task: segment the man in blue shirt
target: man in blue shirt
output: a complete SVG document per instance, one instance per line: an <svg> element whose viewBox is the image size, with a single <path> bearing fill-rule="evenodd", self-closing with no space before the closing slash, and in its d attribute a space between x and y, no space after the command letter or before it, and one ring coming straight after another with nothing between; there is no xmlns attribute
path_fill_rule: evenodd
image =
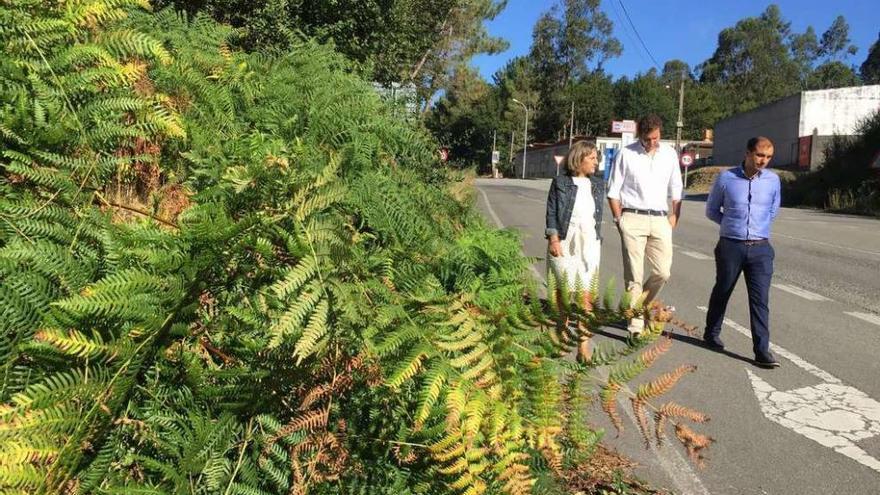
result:
<svg viewBox="0 0 880 495"><path fill-rule="evenodd" d="M740 274L744 274L747 286L751 329L756 365L771 368L779 367L779 363L769 351L769 311L768 304L775 252L769 241L771 224L778 212L780 204L780 181L778 175L766 168L774 154L773 144L768 138L759 136L749 140L743 165L724 171L716 180L706 203L706 216L720 225L720 238L714 250L716 266L716 281L710 297L704 336L704 341L709 348L720 351L725 347L719 337L727 305Z"/></svg>

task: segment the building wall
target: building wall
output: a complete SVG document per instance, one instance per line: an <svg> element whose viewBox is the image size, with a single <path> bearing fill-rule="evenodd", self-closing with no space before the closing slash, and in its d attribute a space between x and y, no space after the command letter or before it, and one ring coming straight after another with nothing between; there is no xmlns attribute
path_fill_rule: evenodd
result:
<svg viewBox="0 0 880 495"><path fill-rule="evenodd" d="M824 90L808 91L803 93L801 113L799 125L799 136L805 136L815 134L820 136L845 135L852 135L856 133L859 122L880 109L880 85L862 86Z"/></svg>
<svg viewBox="0 0 880 495"><path fill-rule="evenodd" d="M811 151L809 164L811 171L822 166L825 156L824 151L833 140L835 135L856 135L860 122L880 109L880 85L865 86L809 91L803 93L799 132L801 136L812 136Z"/></svg>
<svg viewBox="0 0 880 495"><path fill-rule="evenodd" d="M824 149L835 135L853 135L857 129L860 121L880 109L880 85L863 86L810 91L806 91L722 120L715 124L714 164L719 165L732 165L742 161L747 140L757 135L765 135L774 142L775 154L773 166L793 166L798 164L799 138L812 136L808 161L801 166L816 169L824 160Z"/></svg>
<svg viewBox="0 0 880 495"><path fill-rule="evenodd" d="M714 137L713 161L715 165L734 165L740 163L743 159L747 141L753 136L764 135L773 141L775 154L773 165L778 166L796 164L798 160L798 145L801 103L801 94L797 94L750 111L734 115L716 123L713 133Z"/></svg>

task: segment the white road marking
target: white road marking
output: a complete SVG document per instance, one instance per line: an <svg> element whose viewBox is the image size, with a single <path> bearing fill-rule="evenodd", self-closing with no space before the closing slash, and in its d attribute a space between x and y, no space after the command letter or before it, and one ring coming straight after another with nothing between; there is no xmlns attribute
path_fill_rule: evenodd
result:
<svg viewBox="0 0 880 495"><path fill-rule="evenodd" d="M487 207L489 213L498 228L505 228L505 226L495 211L490 202L487 195L483 190L478 188L477 190L481 193ZM535 275L537 279L541 281L545 281L543 276L540 273L534 266L535 265L530 265L529 268L531 272Z"/></svg>
<svg viewBox="0 0 880 495"><path fill-rule="evenodd" d="M488 198L487 194L483 190L478 188L478 190L481 194L486 204L488 210L493 220L496 224L498 228L504 228L504 225L494 210Z"/></svg>
<svg viewBox="0 0 880 495"><path fill-rule="evenodd" d="M839 384L841 380L785 349L771 342L770 347L772 352L790 361L797 366L801 368L825 382ZM729 318L725 318L723 323L746 337L751 338L751 331L747 328L740 325ZM697 306L700 311L707 312L707 307L703 306Z"/></svg>
<svg viewBox="0 0 880 495"><path fill-rule="evenodd" d="M851 312L845 312L845 314L852 316L876 325L880 326L880 316L871 313Z"/></svg>
<svg viewBox="0 0 880 495"><path fill-rule="evenodd" d="M858 446L856 442L880 435L880 403L855 388L841 384L824 383L788 391L779 391L751 371L746 369L762 412L769 419L880 473L880 462Z"/></svg>
<svg viewBox="0 0 880 495"><path fill-rule="evenodd" d="M681 253L682 254L698 260L704 261L709 260L713 260L714 258L698 252L686 250L682 250Z"/></svg>
<svg viewBox="0 0 880 495"><path fill-rule="evenodd" d="M661 449L651 444L652 449L662 468L675 484L679 492L685 495L709 495L710 493L705 487L690 464L684 458L679 451L666 446ZM484 200L491 216L499 228L505 227L491 205L487 195L482 189L478 189ZM546 280L533 265L530 269L537 279L546 284ZM633 413L627 407L623 407L633 424L637 424ZM627 389L630 394L635 395L632 391ZM620 396L617 400L624 400Z"/></svg>
<svg viewBox="0 0 880 495"><path fill-rule="evenodd" d="M778 236L800 241L808 242L829 247L857 252L871 255L880 256L880 252L871 251L848 247L820 241L782 234L774 232L773 236Z"/></svg>
<svg viewBox="0 0 880 495"><path fill-rule="evenodd" d="M831 301L831 299L795 286L779 283L772 283L771 285L776 288L790 293L811 301Z"/></svg>
<svg viewBox="0 0 880 495"><path fill-rule="evenodd" d="M825 383L789 391L779 391L748 369L746 371L762 412L769 419L880 473L880 462L854 443L880 434L880 403L856 388L843 384L841 380L783 348L771 343L770 348L772 352L787 359ZM751 337L750 330L725 317L724 323L745 336ZM700 311L707 311L706 306L699 306Z"/></svg>

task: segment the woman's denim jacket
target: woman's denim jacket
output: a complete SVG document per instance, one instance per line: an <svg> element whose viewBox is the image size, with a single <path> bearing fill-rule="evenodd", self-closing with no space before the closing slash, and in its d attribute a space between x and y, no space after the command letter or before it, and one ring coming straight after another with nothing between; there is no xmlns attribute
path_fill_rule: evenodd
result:
<svg viewBox="0 0 880 495"><path fill-rule="evenodd" d="M548 194L546 212L546 223L545 238L556 234L561 240L566 238L576 196L578 188L570 176L566 175L559 175L553 179ZM597 238L601 240L601 228L603 208L605 197L605 185L602 174L595 174L590 177L591 185L591 190L595 205L594 215Z"/></svg>

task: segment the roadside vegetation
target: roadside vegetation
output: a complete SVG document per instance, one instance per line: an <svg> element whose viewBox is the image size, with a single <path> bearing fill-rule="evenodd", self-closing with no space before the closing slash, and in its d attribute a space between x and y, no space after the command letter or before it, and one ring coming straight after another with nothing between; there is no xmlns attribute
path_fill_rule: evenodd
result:
<svg viewBox="0 0 880 495"><path fill-rule="evenodd" d="M691 428L709 417L682 405L663 401L665 393L695 368L677 365L652 380L634 383L673 343L663 332L673 316L662 306L647 308L653 322L645 338L626 344L597 346L587 364L565 358L594 328L633 315L632 303L613 290L549 291L549 301L540 300L514 233L488 228L467 202L467 192L438 164L435 139L417 125L398 119L341 55L312 40L301 40L273 53L247 52L232 47L233 31L205 15L186 16L167 9L152 14L137 0L70 1L62 4L15 0L0 5L0 40L6 52L0 63L0 386L0 493L11 494L502 494L631 489L615 468L610 481L565 480L599 453L602 433L588 426L592 399L620 427L619 403L628 400L646 442L677 441L699 465L713 439ZM610 378L598 382L593 370L608 365Z"/></svg>
<svg viewBox="0 0 880 495"><path fill-rule="evenodd" d="M880 169L869 167L880 153L880 111L861 123L856 137L837 137L825 151L825 159L821 168L814 172L798 176L796 180L787 184L783 192L787 204L825 209L833 212L880 216Z"/></svg>

